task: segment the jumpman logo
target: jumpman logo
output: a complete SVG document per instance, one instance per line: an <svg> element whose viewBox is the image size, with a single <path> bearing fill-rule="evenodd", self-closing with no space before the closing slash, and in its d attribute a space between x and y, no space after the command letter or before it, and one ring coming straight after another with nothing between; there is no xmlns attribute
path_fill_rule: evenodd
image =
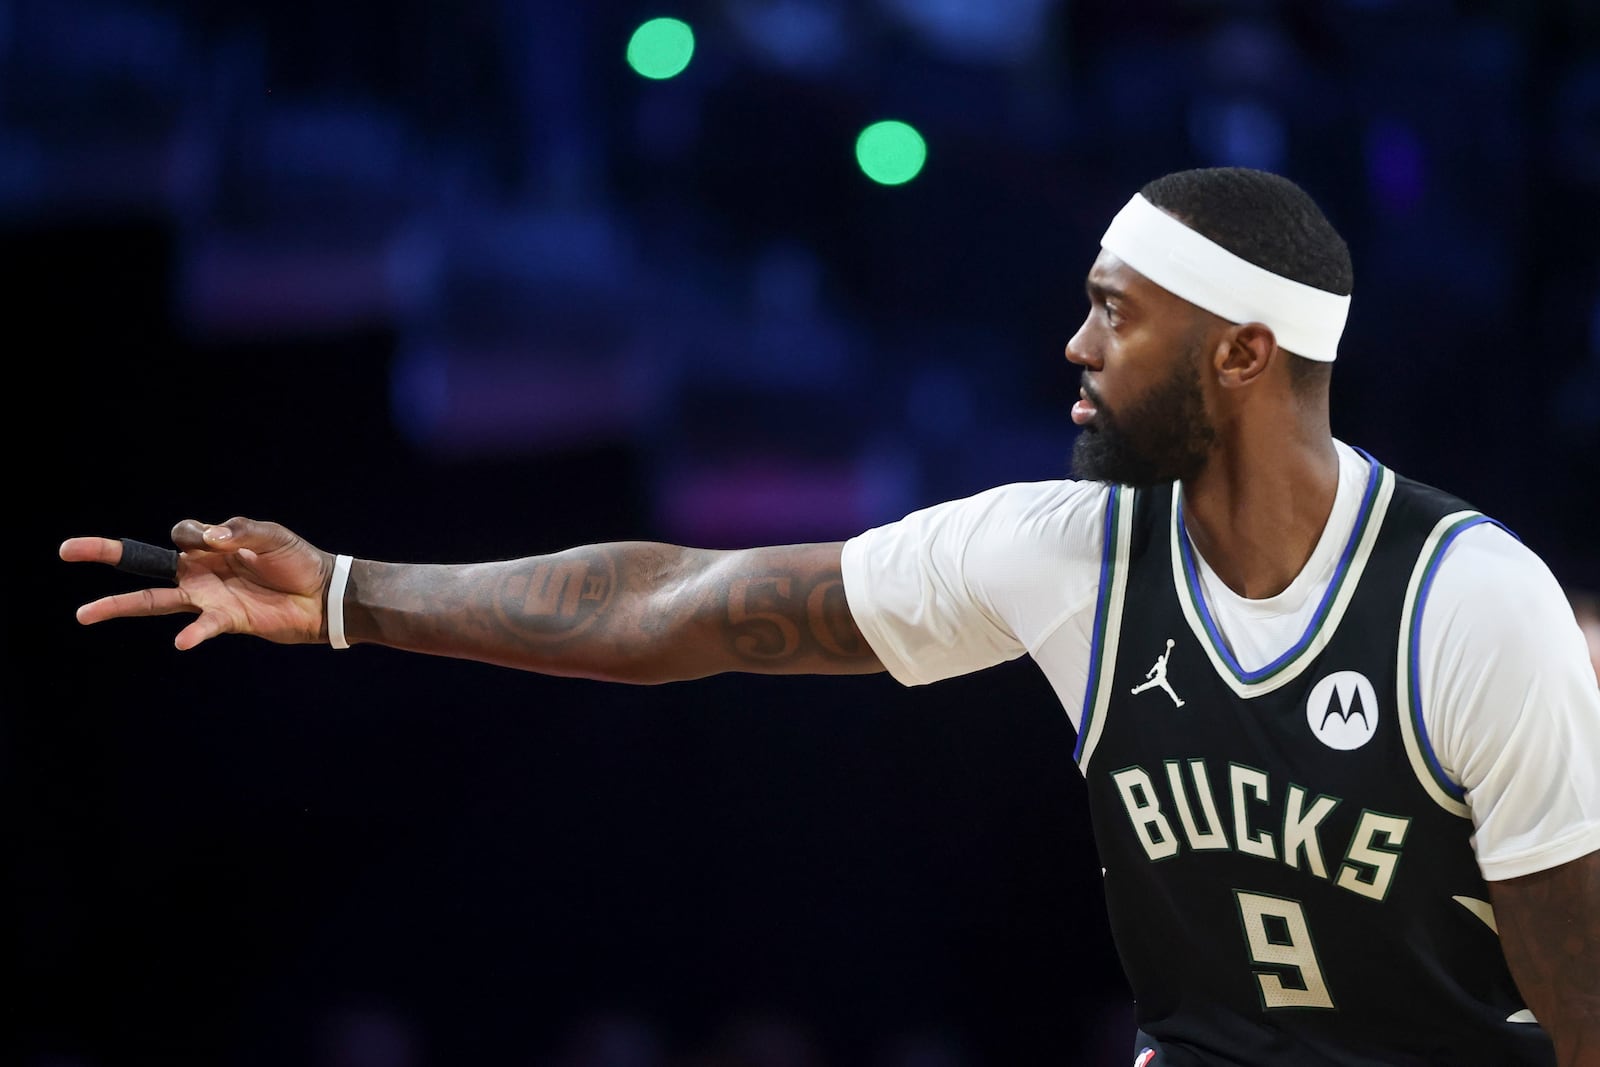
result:
<svg viewBox="0 0 1600 1067"><path fill-rule="evenodd" d="M1158 686L1167 693L1177 707L1184 707L1185 701L1179 698L1167 679L1167 665L1174 642L1171 638L1166 643L1166 650L1158 658L1155 664L1145 676L1148 680L1132 689L1131 693L1135 695Z"/></svg>

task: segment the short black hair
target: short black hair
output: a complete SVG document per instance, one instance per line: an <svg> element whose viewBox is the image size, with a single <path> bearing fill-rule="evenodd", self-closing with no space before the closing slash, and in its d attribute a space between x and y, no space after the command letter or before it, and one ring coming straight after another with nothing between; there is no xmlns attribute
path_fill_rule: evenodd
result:
<svg viewBox="0 0 1600 1067"><path fill-rule="evenodd" d="M1166 175L1146 184L1140 193L1154 205L1180 218L1186 225L1245 260L1290 279L1339 295L1349 295L1353 288L1353 272L1348 246L1309 194L1293 181L1274 173L1238 167L1188 169Z"/></svg>
<svg viewBox="0 0 1600 1067"><path fill-rule="evenodd" d="M1348 246L1311 196L1292 180L1270 172L1240 167L1213 167L1174 172L1149 182L1140 190L1144 198L1235 255L1272 272L1313 287L1340 295L1349 295L1353 288L1353 269ZM1304 359L1290 361L1297 390L1326 383L1332 365Z"/></svg>

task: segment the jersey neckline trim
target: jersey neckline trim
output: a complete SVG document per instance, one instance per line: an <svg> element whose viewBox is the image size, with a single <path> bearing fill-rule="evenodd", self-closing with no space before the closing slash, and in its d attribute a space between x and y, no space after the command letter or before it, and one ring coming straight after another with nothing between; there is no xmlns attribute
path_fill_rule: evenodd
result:
<svg viewBox="0 0 1600 1067"><path fill-rule="evenodd" d="M1394 489L1394 475L1366 451L1354 449L1368 464L1367 482L1352 530L1317 608L1298 640L1278 657L1257 670L1245 670L1224 641L1203 593L1192 546L1184 524L1181 486L1174 484L1171 529L1174 579L1184 614L1220 676L1243 698L1272 691L1296 677L1330 639L1352 597L1370 554Z"/></svg>

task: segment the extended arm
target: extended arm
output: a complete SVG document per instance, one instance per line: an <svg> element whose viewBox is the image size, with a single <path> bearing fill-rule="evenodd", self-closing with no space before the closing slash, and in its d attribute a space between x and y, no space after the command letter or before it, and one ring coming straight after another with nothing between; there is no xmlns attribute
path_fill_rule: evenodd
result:
<svg viewBox="0 0 1600 1067"><path fill-rule="evenodd" d="M1560 1067L1600 1067L1600 855L1599 851L1550 869L1521 877L1490 883L1492 902L1504 951L1519 988L1539 1023L1552 1035Z"/></svg>
<svg viewBox="0 0 1600 1067"><path fill-rule="evenodd" d="M345 603L349 639L436 654L475 659L546 673L645 683L695 678L724 672L853 674L883 670L850 615L842 583L839 542L718 552L645 542L589 545L553 555L458 566L402 565L356 561Z"/></svg>
<svg viewBox="0 0 1600 1067"><path fill-rule="evenodd" d="M707 551L647 541L586 546L551 555L462 565L401 564L359 560L353 564L343 601L348 640L553 674L655 684L725 672L852 674L883 670L851 616L842 582L841 543L806 544L735 551ZM175 639L182 650L224 633L250 634L283 644L327 641L325 603L334 558L278 524L237 517L217 526L186 519L173 528L173 542L181 551L176 588L156 587L106 597L78 609L81 622L188 612L198 615ZM72 537L61 548L62 559L118 565L123 550L119 540Z"/></svg>

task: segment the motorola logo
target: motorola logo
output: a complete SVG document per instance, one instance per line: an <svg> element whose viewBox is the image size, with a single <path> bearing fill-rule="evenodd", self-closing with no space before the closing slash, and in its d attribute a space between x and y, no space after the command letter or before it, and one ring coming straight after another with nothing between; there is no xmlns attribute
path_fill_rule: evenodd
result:
<svg viewBox="0 0 1600 1067"><path fill-rule="evenodd" d="M1376 730L1379 712L1379 706L1373 686L1366 676L1354 671L1340 671L1323 678L1314 686L1308 698L1306 711L1308 724L1319 741L1331 748L1342 750L1352 750L1360 747L1372 738Z"/></svg>

